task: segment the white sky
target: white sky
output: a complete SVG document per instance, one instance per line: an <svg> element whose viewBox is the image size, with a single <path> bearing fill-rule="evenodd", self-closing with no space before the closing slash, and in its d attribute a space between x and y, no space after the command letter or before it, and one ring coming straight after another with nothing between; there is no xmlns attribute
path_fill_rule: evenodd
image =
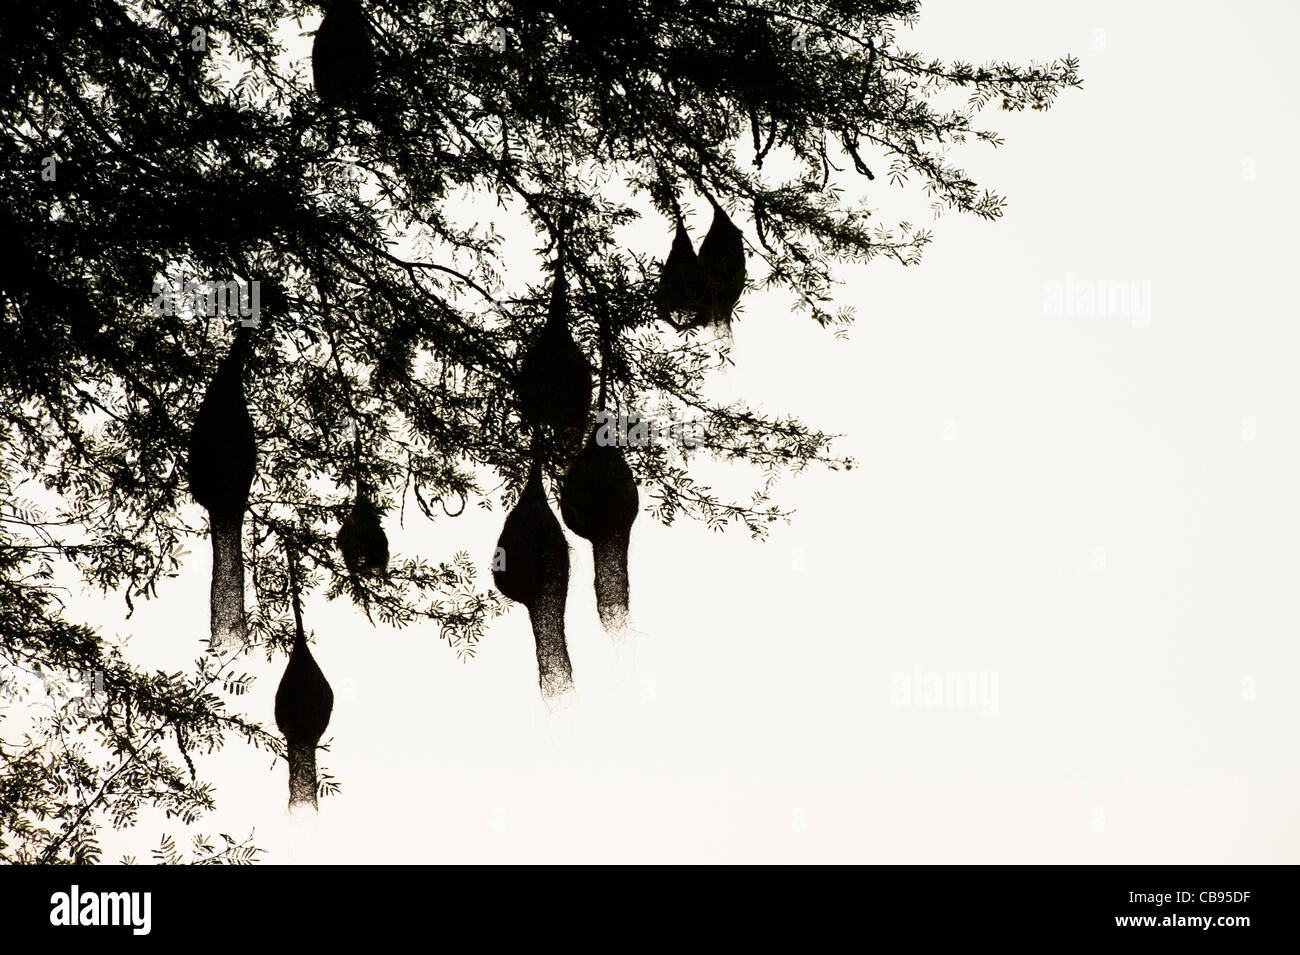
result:
<svg viewBox="0 0 1300 955"><path fill-rule="evenodd" d="M286 768L235 743L203 763L223 805L197 831L256 832L271 862L849 861L868 862L1294 862L1300 849L1296 604L1290 597L1300 570L1300 388L1296 376L1294 104L1300 10L1283 2L1235 5L935 1L903 46L950 59L1082 57L1085 84L1046 114L985 114L1008 140L997 152L972 143L953 158L1011 203L1001 223L943 217L921 267L844 268L842 296L860 315L846 344L785 312L785 299L750 294L735 332L735 367L717 387L839 433L861 467L786 481L782 499L800 512L764 544L684 523L667 530L642 516L634 530L631 576L635 638L617 654L596 621L587 544L575 540L568 629L580 700L562 716L547 716L537 692L531 633L522 607L495 623L474 661L463 666L430 629L374 630L346 604L308 603L317 659L336 690L332 751L321 758L344 786L309 824L288 819ZM134 630L137 659L174 668L193 660L207 623L208 543L196 540L191 565L127 625L118 604L73 603L112 633ZM1149 282L1151 321L1045 316L1044 282ZM487 569L502 513L430 523L408 511L407 528L388 527L395 552L441 557L467 547ZM891 694L918 669L996 677L996 707L902 707ZM280 669L249 664L264 675L240 704L269 723ZM154 832L148 827L105 846L146 856ZM666 248L667 229L648 222L646 248Z"/></svg>

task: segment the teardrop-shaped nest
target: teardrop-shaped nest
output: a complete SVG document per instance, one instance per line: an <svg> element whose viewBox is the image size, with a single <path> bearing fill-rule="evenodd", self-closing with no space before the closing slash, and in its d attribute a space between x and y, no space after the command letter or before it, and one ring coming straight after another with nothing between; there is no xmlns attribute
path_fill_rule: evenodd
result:
<svg viewBox="0 0 1300 955"><path fill-rule="evenodd" d="M569 569L568 548L559 522L548 504L539 468L535 466L518 501L507 517L497 544L498 556L493 565L494 584L503 595L532 609L537 605L543 593L554 590L561 580L567 588Z"/></svg>
<svg viewBox="0 0 1300 955"><path fill-rule="evenodd" d="M734 308L745 288L746 268L743 234L720 207L715 204L712 224L700 247L698 257L703 286L703 298L697 320L699 324L729 325Z"/></svg>
<svg viewBox="0 0 1300 955"><path fill-rule="evenodd" d="M591 541L606 539L615 533L627 531L635 521L639 508L639 496L635 479L621 448L614 444L602 446L593 432L582 451L572 462L564 479L560 502L561 512L565 525L577 535Z"/></svg>
<svg viewBox="0 0 1300 955"><path fill-rule="evenodd" d="M187 475L191 495L216 519L234 520L243 517L256 468L257 451L252 419L247 408L242 379L246 336L238 339L219 366L203 398L189 437L187 463Z"/></svg>
<svg viewBox="0 0 1300 955"><path fill-rule="evenodd" d="M566 476L561 496L561 512L566 525L574 532L592 543L595 593L601 623L607 631L617 634L626 626L629 602L628 554L631 528L639 510L639 496L634 476L620 447L614 444L602 445L597 437L602 429L596 429L582 452L572 463Z"/></svg>
<svg viewBox="0 0 1300 955"><path fill-rule="evenodd" d="M337 542L348 570L352 575L377 576L386 572L390 555L388 540L382 526L380 513L368 495L362 494L357 497L352 509L342 523L337 536Z"/></svg>
<svg viewBox="0 0 1300 955"><path fill-rule="evenodd" d="M315 807L317 786L316 748L328 725L333 705L332 689L310 652L304 638L300 636L295 642L275 698L275 720L286 741L286 751L289 767L290 807Z"/></svg>
<svg viewBox="0 0 1300 955"><path fill-rule="evenodd" d="M547 321L522 358L517 379L517 390L520 412L526 423L534 429L543 428L566 456L571 456L580 450L585 437L591 405L594 382L592 365L574 339L568 327L568 311L563 277L556 280Z"/></svg>
<svg viewBox="0 0 1300 955"><path fill-rule="evenodd" d="M358 0L331 0L315 36L312 53L313 81L318 95L323 102L333 107L355 102L374 86L376 75L376 62L372 36Z"/></svg>
<svg viewBox="0 0 1300 955"><path fill-rule="evenodd" d="M669 254L664 263L654 299L661 318L667 320L674 315L695 315L701 307L703 292L703 279L697 255L684 225L679 219Z"/></svg>
<svg viewBox="0 0 1300 955"><path fill-rule="evenodd" d="M527 606L534 636L540 691L547 704L553 704L573 688L571 661L568 654L565 630L565 614L569 576L569 561L567 543L559 523L547 503L539 466L535 464L518 503L508 516L498 542L498 552L493 563L494 580L498 589L507 597Z"/></svg>
<svg viewBox="0 0 1300 955"><path fill-rule="evenodd" d="M277 726L289 742L316 745L327 729L332 712L333 700L332 689L311 653L305 640L296 640L276 693L274 714Z"/></svg>

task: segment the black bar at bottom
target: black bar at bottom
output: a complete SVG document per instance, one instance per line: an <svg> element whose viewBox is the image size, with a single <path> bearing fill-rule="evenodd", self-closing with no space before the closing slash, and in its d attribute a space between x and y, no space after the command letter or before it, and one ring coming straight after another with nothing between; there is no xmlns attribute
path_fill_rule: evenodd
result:
<svg viewBox="0 0 1300 955"><path fill-rule="evenodd" d="M512 928L538 923L575 941L598 927L589 937L609 939L610 919L641 939L716 938L734 943L739 938L790 932L804 944L835 936L862 941L913 938L929 949L936 945L1000 941L1101 939L1179 945L1200 938L1231 946L1295 937L1296 866L1099 867L861 867L711 870L661 867L613 878L579 872L462 874L435 868L324 867L252 867L239 868L13 867L0 869L0 920L6 942L114 940L126 945L204 941L225 945L272 940L338 942L349 938L414 938L498 940Z"/></svg>

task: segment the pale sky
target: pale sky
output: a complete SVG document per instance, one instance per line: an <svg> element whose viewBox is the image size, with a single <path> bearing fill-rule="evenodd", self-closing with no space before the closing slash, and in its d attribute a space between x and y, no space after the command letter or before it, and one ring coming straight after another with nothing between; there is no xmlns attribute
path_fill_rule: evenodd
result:
<svg viewBox="0 0 1300 955"><path fill-rule="evenodd" d="M574 538L568 629L579 700L561 716L547 715L537 691L531 632L522 607L494 623L473 662L461 665L431 627L373 628L345 602L308 602L315 655L337 695L324 763L344 787L306 824L287 817L286 767L235 742L201 762L222 806L195 831L257 834L270 862L977 862L1250 863L1298 861L1300 776L1296 580L1300 575L1300 385L1292 369L1296 355L1294 117L1300 11L1291 4L958 2L925 2L921 26L899 45L945 58L1030 60L1079 55L1085 84L1044 114L984 113L1007 144L963 146L952 160L1010 199L1002 222L944 216L921 266L844 267L840 297L859 311L849 342L838 342L774 297L749 292L735 330L735 366L715 388L845 435L838 447L860 463L851 473L809 473L781 484L779 500L799 510L764 543L682 522L666 529L643 515L634 527L630 582L634 637L617 652L595 618L589 546ZM134 632L132 659L170 669L194 660L207 625L208 542L196 540L190 565L127 623L119 600L71 603L110 633ZM387 520L393 552L439 559L465 547L487 567L504 514L474 514L434 525L409 510L405 529ZM1049 315L1052 282L1077 305L1100 283L1135 283L1129 315ZM261 679L237 704L272 725L272 700L283 664L248 660ZM126 836L106 835L106 859L147 854L156 831L148 825ZM921 223L930 217L922 197L887 197L883 175L867 195ZM666 225L647 221L644 248L666 251ZM738 471L719 485L741 495L755 477ZM963 677L981 690L972 700L952 695Z"/></svg>

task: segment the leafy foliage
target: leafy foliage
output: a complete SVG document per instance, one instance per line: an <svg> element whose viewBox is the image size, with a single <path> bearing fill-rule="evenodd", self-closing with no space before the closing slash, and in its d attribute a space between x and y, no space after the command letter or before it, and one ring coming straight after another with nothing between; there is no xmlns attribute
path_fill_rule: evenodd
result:
<svg viewBox="0 0 1300 955"><path fill-rule="evenodd" d="M426 622L467 659L502 606L468 555L395 557L383 578L349 576L333 541L359 481L405 520L409 501L430 521L450 521L448 501L488 508L515 495L527 472L527 445L512 390L524 345L544 321L547 272L562 241L570 265L574 337L600 367L603 389L615 406L704 418L711 439L702 452L756 464L762 479L749 498L729 502L695 480L679 447L656 444L629 455L651 514L668 524L681 515L754 533L787 514L771 497L777 475L816 462L840 468L829 435L795 420L704 398L706 376L728 362L726 344L657 324L653 293L675 206L712 195L746 232L752 285L789 292L793 309L840 334L853 316L832 302L835 264L883 257L914 265L932 235L908 222L877 223L869 207L845 202L847 184L919 185L934 207L996 219L1004 203L948 161L952 146L1001 141L976 121L984 107L1043 110L1078 79L1076 62L944 64L900 48L898 32L916 20L919 3L902 0L575 0L367 0L363 5L375 42L379 81L346 110L322 104L286 42L317 23L318 6L298 0L53 0L4 6L0 16L0 419L0 665L103 670L105 700L52 710L19 739L6 724L0 747L0 859L91 862L98 824L132 825L142 805L159 807L188 825L213 804L187 756L237 738L280 752L280 740L228 711L220 694L240 696L247 680L227 663L201 658L191 673L141 673L89 627L64 620L52 581L56 561L132 605L177 572L201 527L181 490L185 441L203 392L234 332L231 318L156 312L160 291L189 277L260 282L261 304L247 384L261 461L244 529L253 593L249 634L268 655L290 645L283 542L290 539L308 571L303 585L358 602L374 620L397 627ZM542 282L523 281L529 264L506 260L489 207L534 227ZM645 215L665 218L663 250L626 247L626 227Z"/></svg>

